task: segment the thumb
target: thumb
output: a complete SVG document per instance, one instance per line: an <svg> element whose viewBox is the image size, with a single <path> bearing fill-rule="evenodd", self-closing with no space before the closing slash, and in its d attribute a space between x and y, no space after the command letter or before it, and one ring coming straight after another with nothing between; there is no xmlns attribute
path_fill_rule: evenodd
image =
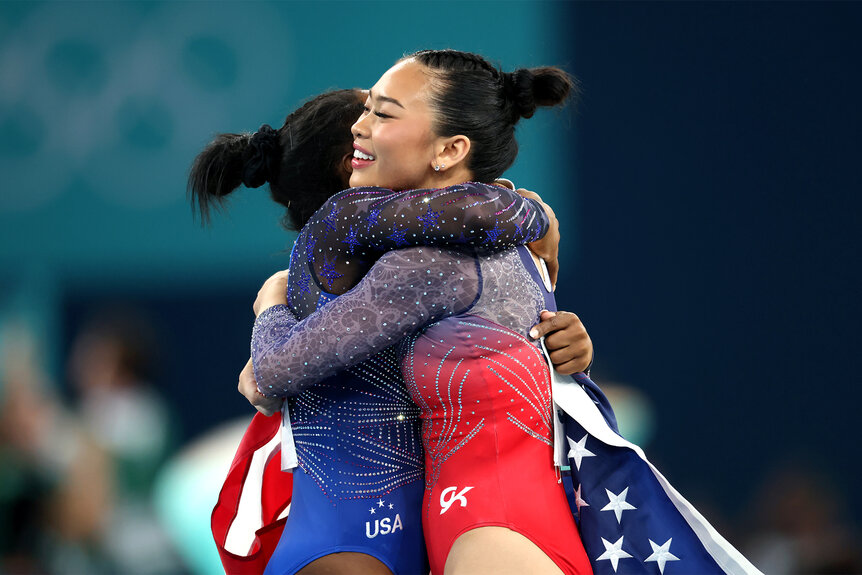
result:
<svg viewBox="0 0 862 575"><path fill-rule="evenodd" d="M546 310L543 310L540 314L540 322L531 328L529 334L533 339L537 339L556 329L555 322L553 321L557 313Z"/></svg>

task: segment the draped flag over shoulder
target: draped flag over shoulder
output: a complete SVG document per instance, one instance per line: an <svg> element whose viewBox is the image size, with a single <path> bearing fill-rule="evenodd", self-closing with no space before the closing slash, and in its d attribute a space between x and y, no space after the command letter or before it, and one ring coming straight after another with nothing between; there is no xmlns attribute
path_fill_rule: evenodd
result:
<svg viewBox="0 0 862 575"><path fill-rule="evenodd" d="M292 496L293 475L282 471L281 458L281 412L269 417L257 412L249 425L240 443L211 516L211 528L226 574L231 575L259 574L263 572L281 536L289 509Z"/></svg>
<svg viewBox="0 0 862 575"><path fill-rule="evenodd" d="M715 530L698 511L681 496L646 458L642 450L619 435L610 405L596 384L581 372L571 379L560 375L552 369L553 378L552 389L556 415L555 438L556 463L561 467L567 496L578 523L584 546L596 575L615 574L761 574L758 570Z"/></svg>

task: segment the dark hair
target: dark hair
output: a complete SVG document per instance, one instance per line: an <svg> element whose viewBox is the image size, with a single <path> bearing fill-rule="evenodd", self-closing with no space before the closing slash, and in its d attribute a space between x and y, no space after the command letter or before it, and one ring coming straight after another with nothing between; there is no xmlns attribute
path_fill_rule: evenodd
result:
<svg viewBox="0 0 862 575"><path fill-rule="evenodd" d="M265 124L254 134L220 133L195 159L189 174L188 190L192 206L199 212L204 223L208 222L211 209L222 207L226 196L242 184L255 189L268 181L272 199L286 207L283 223L289 229L299 230L317 209L332 195L348 187L349 174L342 169L341 163L345 155L351 153L353 140L350 128L363 111L363 98L358 90L337 90L318 95L287 116L283 125L278 131Z"/></svg>
<svg viewBox="0 0 862 575"><path fill-rule="evenodd" d="M475 181L489 182L501 176L513 163L518 153L518 146L514 136L514 127L521 118L531 118L538 106L563 105L571 93L577 93L577 83L568 73L558 67L542 67L517 70L511 73L506 73L493 66L479 54L448 50L424 50L404 57L415 59L429 69L432 78L430 94L431 105L436 115L434 129L438 136L465 135L471 140L471 149L466 161Z"/></svg>

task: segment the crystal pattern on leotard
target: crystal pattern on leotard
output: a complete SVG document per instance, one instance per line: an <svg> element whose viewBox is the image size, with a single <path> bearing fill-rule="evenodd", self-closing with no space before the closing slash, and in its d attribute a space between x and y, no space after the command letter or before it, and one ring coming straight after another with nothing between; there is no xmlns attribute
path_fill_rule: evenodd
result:
<svg viewBox="0 0 862 575"><path fill-rule="evenodd" d="M421 407L423 422L423 442L426 453L426 489L433 489L446 462L488 426L511 425L532 440L551 446L550 389L547 368L535 343L524 337L537 318L544 304L542 293L525 268L515 249L499 254L481 258L482 294L468 313L446 318L429 326L416 336L408 338L401 346L402 370L412 398Z"/></svg>
<svg viewBox="0 0 862 575"><path fill-rule="evenodd" d="M526 337L530 328L534 325L544 305L544 299L539 287L525 268L516 249L512 249L479 258L482 280L481 295L471 309L470 313L490 320L516 333ZM530 340L538 348L538 341Z"/></svg>
<svg viewBox="0 0 862 575"><path fill-rule="evenodd" d="M371 359L314 385L298 396L289 400L292 429L301 467L330 499L375 498L411 481L421 480L423 476L423 454L416 428L419 413L404 387L394 351L390 348L377 354Z"/></svg>
<svg viewBox="0 0 862 575"><path fill-rule="evenodd" d="M501 394L513 401L513 408L502 407L505 421L531 440L550 442L550 392L546 366L536 346L522 335L534 323L545 300L514 251L481 258L482 288L480 297L478 270L474 256L428 247L404 249L386 254L356 288L329 303L301 323L288 327L292 319L276 322L279 314L290 315L285 306L277 306L263 313L255 325L254 356L259 379L280 395L294 394L321 379L359 361L413 333L402 353L407 357L402 368L412 396L424 413L423 440L431 465L426 468L426 479L431 487L446 460L472 440L487 424L478 413L489 407L465 406L462 401L464 393L472 394L470 371L485 372L483 380L495 382ZM445 362L464 362L449 371L446 378L439 377ZM416 351L417 340L428 353L420 360ZM420 387L420 376L430 382ZM274 376L271 380L263 379L268 372Z"/></svg>
<svg viewBox="0 0 862 575"><path fill-rule="evenodd" d="M464 311L474 302L479 292L479 276L475 258L465 254L432 247L399 249L385 254L354 289L330 302L299 323L286 305L272 306L261 313L255 323L252 336L252 356L255 376L260 392L270 396L295 396L312 384L367 359L424 326L443 317Z"/></svg>
<svg viewBox="0 0 862 575"><path fill-rule="evenodd" d="M478 273L473 258L431 250L406 251L385 259L368 281L380 280L376 287L384 290L411 276L417 289L407 298L404 291L394 294L395 300L380 300L373 292L363 298L348 294L332 312L339 325L317 325L289 350L272 343L296 337L296 316L302 317L336 297L322 288L323 283L335 290L353 285L383 250L416 243L456 243L486 253L543 236L548 221L538 205L496 187L469 184L443 190L397 193L376 189L348 190L329 201L302 230L292 252L288 291L291 308L280 305L265 311L255 326L253 353L259 386L265 391L294 394L312 385L288 401L299 464L329 498L372 497L421 478L423 465L418 424L418 409L408 395L389 349L313 385L320 378L360 359L350 338L374 342L374 350L418 328L424 320L459 311L474 300L478 288ZM335 333L334 361L321 369L327 336ZM446 267L464 267L457 274L439 271L429 277L429 268L440 264L452 256ZM381 236L378 226L396 220L393 233ZM372 317L369 302L390 303ZM375 330L364 329L359 324L374 316ZM392 314L391 304L409 306L401 315ZM292 378L299 370L314 377L297 380ZM316 328L321 337L316 343L310 335ZM402 264L407 268L414 263L418 269L397 271ZM394 335L384 336L385 328L394 329ZM415 304L406 303L415 296Z"/></svg>
<svg viewBox="0 0 862 575"><path fill-rule="evenodd" d="M446 188L397 192L386 189L369 187L348 189L333 196L311 217L295 242L291 258L288 303L297 318L304 318L317 309L320 293L342 294L355 285L377 259L386 251L410 246L427 245L468 247L483 253L496 252L541 238L549 228L547 216L539 204L505 188L477 183L466 183Z"/></svg>

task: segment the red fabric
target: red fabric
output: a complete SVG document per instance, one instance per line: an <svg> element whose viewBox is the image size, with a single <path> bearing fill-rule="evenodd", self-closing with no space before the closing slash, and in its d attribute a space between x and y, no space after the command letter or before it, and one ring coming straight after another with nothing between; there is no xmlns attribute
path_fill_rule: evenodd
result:
<svg viewBox="0 0 862 575"><path fill-rule="evenodd" d="M412 398L421 408L425 454L426 488L424 502L423 527L432 573L442 574L452 545L461 534L482 526L504 526L529 538L568 575L593 573L562 486L553 466L550 372L542 354L521 335L480 317L465 315L435 323L418 336L402 367Z"/></svg>
<svg viewBox="0 0 862 575"><path fill-rule="evenodd" d="M279 515L291 501L293 480L293 474L280 471L280 443L257 464L264 466L262 484L246 495L260 498L262 512L254 534L254 542L247 555L238 555L225 550L225 544L228 533L237 515L243 488L248 477L255 453L264 449L273 437L279 434L281 414L277 413L269 418L259 413L254 416L241 441L226 478L211 516L211 528L226 574L231 575L259 574L263 572L281 536L287 518L278 519Z"/></svg>

